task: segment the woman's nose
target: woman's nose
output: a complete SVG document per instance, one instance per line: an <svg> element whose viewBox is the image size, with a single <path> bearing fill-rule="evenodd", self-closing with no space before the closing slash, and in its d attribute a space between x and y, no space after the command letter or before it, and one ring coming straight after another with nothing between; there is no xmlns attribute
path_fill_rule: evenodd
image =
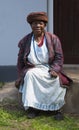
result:
<svg viewBox="0 0 79 130"><path fill-rule="evenodd" d="M38 24L37 22L36 26L40 26L39 22Z"/></svg>

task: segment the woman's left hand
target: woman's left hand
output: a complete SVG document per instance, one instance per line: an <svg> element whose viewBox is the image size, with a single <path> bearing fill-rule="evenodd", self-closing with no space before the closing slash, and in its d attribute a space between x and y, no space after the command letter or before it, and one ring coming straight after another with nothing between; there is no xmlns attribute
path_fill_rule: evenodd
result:
<svg viewBox="0 0 79 130"><path fill-rule="evenodd" d="M56 78L58 75L55 71L49 71L49 72L51 76Z"/></svg>

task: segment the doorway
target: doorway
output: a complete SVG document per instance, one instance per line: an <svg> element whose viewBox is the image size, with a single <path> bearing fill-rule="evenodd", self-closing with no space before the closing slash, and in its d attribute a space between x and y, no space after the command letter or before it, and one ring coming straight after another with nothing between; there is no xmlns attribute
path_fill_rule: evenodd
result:
<svg viewBox="0 0 79 130"><path fill-rule="evenodd" d="M67 64L79 64L79 0L54 0L54 33L60 38L63 50L64 56L64 63Z"/></svg>

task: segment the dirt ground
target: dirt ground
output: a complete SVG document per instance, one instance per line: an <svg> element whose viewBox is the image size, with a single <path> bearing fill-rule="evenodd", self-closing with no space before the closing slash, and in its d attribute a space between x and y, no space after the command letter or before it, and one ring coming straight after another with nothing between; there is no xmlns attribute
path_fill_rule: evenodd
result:
<svg viewBox="0 0 79 130"><path fill-rule="evenodd" d="M3 85L1 89L0 87L0 102L4 101L2 100L8 100L6 99L11 100L17 100L18 98L18 91L14 84L15 84L15 82L11 82L9 83L5 83L4 87Z"/></svg>

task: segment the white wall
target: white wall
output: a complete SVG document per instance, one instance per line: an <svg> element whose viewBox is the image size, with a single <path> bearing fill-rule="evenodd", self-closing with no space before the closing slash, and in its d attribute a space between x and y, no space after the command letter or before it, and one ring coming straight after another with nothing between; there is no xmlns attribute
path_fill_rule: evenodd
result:
<svg viewBox="0 0 79 130"><path fill-rule="evenodd" d="M0 66L9 65L16 65L17 59L18 48L17 46L20 39L24 36L31 31L29 24L26 22L26 18L27 14L33 11L46 11L47 13L47 0L0 0Z"/></svg>
<svg viewBox="0 0 79 130"><path fill-rule="evenodd" d="M53 27L53 0L47 0L47 4L48 12L47 10L48 14L48 31L52 33L54 32Z"/></svg>

